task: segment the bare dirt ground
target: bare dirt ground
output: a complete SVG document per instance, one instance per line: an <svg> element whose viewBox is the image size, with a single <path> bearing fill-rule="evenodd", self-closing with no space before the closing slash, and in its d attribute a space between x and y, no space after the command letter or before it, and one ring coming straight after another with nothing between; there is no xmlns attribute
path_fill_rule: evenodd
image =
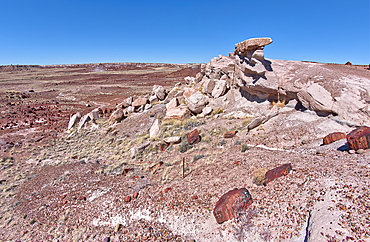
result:
<svg viewBox="0 0 370 242"><path fill-rule="evenodd" d="M13 66L0 68L1 91L0 151L1 155L0 178L0 241L102 241L108 238L112 241L306 241L309 219L314 219L318 212L324 217L333 217L337 220L323 221L315 231L321 233L322 241L369 241L370 181L370 153L354 154L339 150L317 151L320 141L310 139L310 132L316 132L316 127L324 123L324 118L315 118L303 125L293 126L283 117L274 121L280 124L275 132L265 132L263 127L248 133L245 127L251 120L229 118L221 113L203 118L198 117L183 121L163 122L160 137L151 141L150 146L141 154L133 159L130 155L130 148L144 143L149 137L148 131L155 118L163 118L164 104L159 104L145 112L131 115L113 128L108 126L107 117L117 103L130 96L142 96L151 92L153 84L160 84L168 89L188 76L195 76L201 65L139 64L124 64L75 65L63 66ZM220 197L230 189L246 187L253 197L253 202L247 213L234 220L218 225L213 217L213 208ZM70 133L66 132L69 116L79 111L84 115L99 106L105 114L98 122L99 128L94 130L89 128ZM287 176L279 178L266 186L258 186L253 183L253 173L260 168L270 169L291 162L294 170ZM199 129L202 140L199 144L188 147L183 143L169 146L163 153L158 148L162 138L178 135L183 137L195 128ZM231 139L224 139L223 133L238 130L237 136ZM307 117L292 109L298 119Z"/></svg>

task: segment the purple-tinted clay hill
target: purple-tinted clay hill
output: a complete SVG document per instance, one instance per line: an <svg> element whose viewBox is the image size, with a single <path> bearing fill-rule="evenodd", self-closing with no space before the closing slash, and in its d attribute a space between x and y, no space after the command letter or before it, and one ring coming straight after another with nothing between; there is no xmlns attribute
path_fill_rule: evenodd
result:
<svg viewBox="0 0 370 242"><path fill-rule="evenodd" d="M235 50L227 56L219 55L206 64L155 64L133 63L42 66L0 66L0 103L1 107L0 132L0 241L303 241L370 241L370 157L367 128L370 124L370 71L363 66L276 60L266 59L263 52L273 42L269 37L245 40L235 45Z"/></svg>

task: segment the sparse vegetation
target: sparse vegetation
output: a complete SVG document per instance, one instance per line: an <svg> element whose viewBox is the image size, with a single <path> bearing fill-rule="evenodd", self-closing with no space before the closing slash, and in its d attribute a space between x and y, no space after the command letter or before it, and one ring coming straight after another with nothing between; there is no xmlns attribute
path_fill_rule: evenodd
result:
<svg viewBox="0 0 370 242"><path fill-rule="evenodd" d="M247 150L250 150L249 146L247 145L249 144L244 143L241 148L241 152L243 153Z"/></svg>
<svg viewBox="0 0 370 242"><path fill-rule="evenodd" d="M253 183L259 186L263 185L265 177L265 175L267 171L265 168L262 168L255 170L253 173L252 177Z"/></svg>

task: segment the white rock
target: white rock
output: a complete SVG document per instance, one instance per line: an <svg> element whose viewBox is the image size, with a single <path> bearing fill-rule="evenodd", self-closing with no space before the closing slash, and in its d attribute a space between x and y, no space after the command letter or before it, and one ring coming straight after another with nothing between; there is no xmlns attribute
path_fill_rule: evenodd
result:
<svg viewBox="0 0 370 242"><path fill-rule="evenodd" d="M226 90L226 88L227 84L225 80L217 80L215 83L215 84L214 88L212 92L212 96L215 98L217 98L225 94Z"/></svg>
<svg viewBox="0 0 370 242"><path fill-rule="evenodd" d="M166 95L166 92L164 87L159 85L154 85L153 88L152 94L155 94L158 98L160 100L164 100Z"/></svg>
<svg viewBox="0 0 370 242"><path fill-rule="evenodd" d="M165 115L164 120L173 119L182 120L190 117L191 113L187 107L185 106L178 106L178 107L170 109L166 111L166 117Z"/></svg>
<svg viewBox="0 0 370 242"><path fill-rule="evenodd" d="M171 144L177 144L181 142L181 137L179 136L175 136L173 137L169 137L164 139L164 142Z"/></svg>
<svg viewBox="0 0 370 242"><path fill-rule="evenodd" d="M95 120L98 119L99 119L99 109L97 108L93 110L90 112L90 118Z"/></svg>
<svg viewBox="0 0 370 242"><path fill-rule="evenodd" d="M205 107L202 111L202 115L206 116L210 114L211 114L212 110L213 111L212 107Z"/></svg>
<svg viewBox="0 0 370 242"><path fill-rule="evenodd" d="M196 114L197 114L201 113L203 109L208 103L208 98L199 91L198 91L193 94L187 99L185 100L189 110Z"/></svg>
<svg viewBox="0 0 370 242"><path fill-rule="evenodd" d="M133 113L134 113L135 109L133 106L129 106L127 109L127 113L130 113L128 114Z"/></svg>
<svg viewBox="0 0 370 242"><path fill-rule="evenodd" d="M149 131L150 137L151 138L153 138L159 135L160 131L160 123L159 119L156 119L151 127Z"/></svg>
<svg viewBox="0 0 370 242"><path fill-rule="evenodd" d="M72 129L73 127L77 125L77 124L81 118L81 114L82 113L78 112L77 113L71 116L68 126L68 130Z"/></svg>
<svg viewBox="0 0 370 242"><path fill-rule="evenodd" d="M158 102L159 100L156 95L153 95L149 97L149 101L151 104L155 102Z"/></svg>
<svg viewBox="0 0 370 242"><path fill-rule="evenodd" d="M166 109L169 110L177 107L178 105L178 100L175 96L175 98L173 98L170 102L166 104Z"/></svg>
<svg viewBox="0 0 370 242"><path fill-rule="evenodd" d="M78 127L78 131L82 128L83 128L84 125L88 123L91 119L89 114L87 114L83 116L80 120Z"/></svg>

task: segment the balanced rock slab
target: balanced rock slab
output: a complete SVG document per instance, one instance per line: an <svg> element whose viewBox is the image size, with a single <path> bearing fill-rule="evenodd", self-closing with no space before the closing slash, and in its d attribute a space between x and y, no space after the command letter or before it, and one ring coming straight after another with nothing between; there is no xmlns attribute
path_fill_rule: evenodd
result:
<svg viewBox="0 0 370 242"><path fill-rule="evenodd" d="M265 46L272 43L272 39L270 38L252 38L239 43L235 44L235 47L234 54L239 55L244 55L246 56L248 52L254 50L258 49L262 49Z"/></svg>
<svg viewBox="0 0 370 242"><path fill-rule="evenodd" d="M231 219L240 214L243 214L253 201L251 196L249 192L246 188L242 188L238 189L236 188L228 192L222 196L216 204L213 212L216 219L219 224Z"/></svg>

